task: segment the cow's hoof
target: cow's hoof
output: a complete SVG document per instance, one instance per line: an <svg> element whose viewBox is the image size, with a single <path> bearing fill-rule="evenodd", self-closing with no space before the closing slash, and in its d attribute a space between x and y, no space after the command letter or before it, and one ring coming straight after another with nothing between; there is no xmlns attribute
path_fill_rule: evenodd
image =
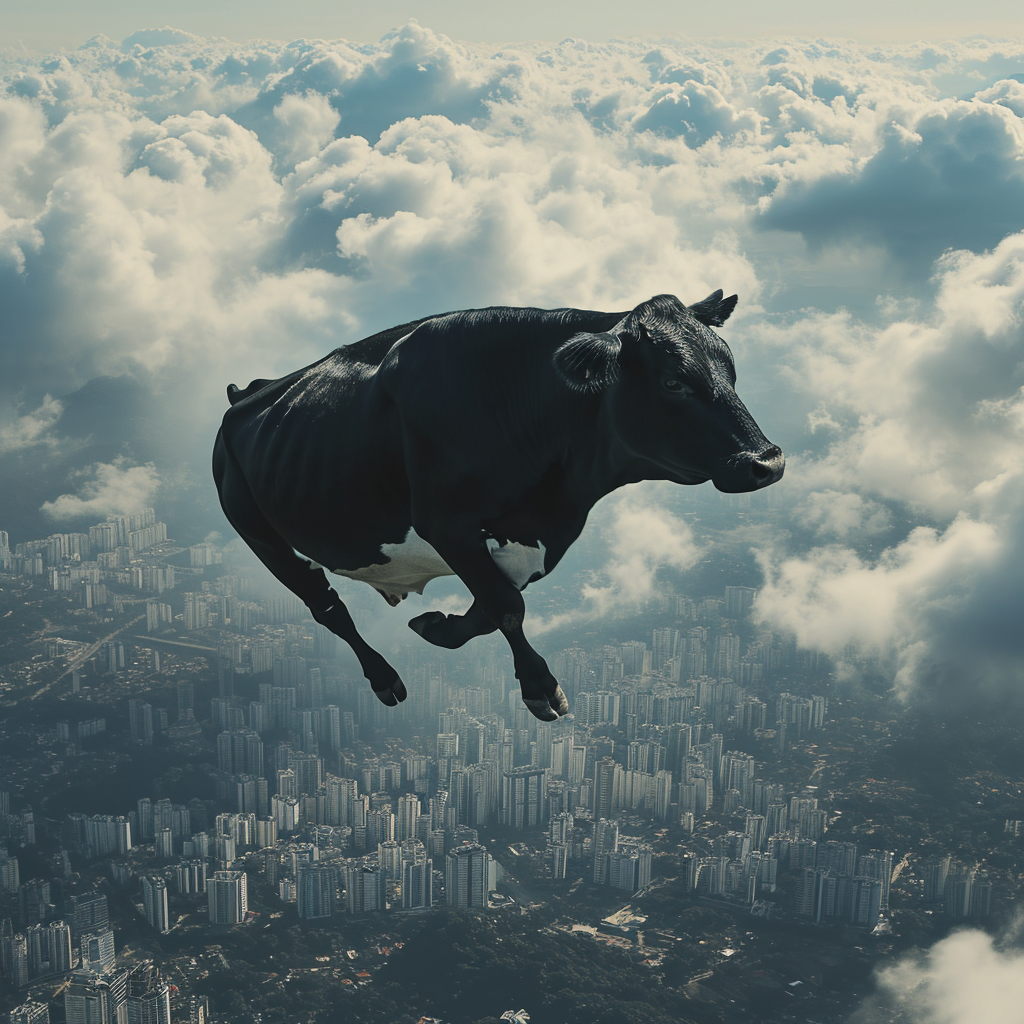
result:
<svg viewBox="0 0 1024 1024"><path fill-rule="evenodd" d="M445 622L447 617L444 613L437 611L428 611L412 618L408 623L409 628L431 643L437 644L438 628Z"/></svg>
<svg viewBox="0 0 1024 1024"><path fill-rule="evenodd" d="M391 684L383 688L372 688L379 701L388 706L395 706L406 699L407 695L407 690L404 684L400 678L396 676Z"/></svg>
<svg viewBox="0 0 1024 1024"><path fill-rule="evenodd" d="M456 649L462 646L469 638L460 627L464 626L463 617L447 615L438 611L430 611L421 614L410 620L408 624L411 629L433 645L448 649Z"/></svg>
<svg viewBox="0 0 1024 1024"><path fill-rule="evenodd" d="M524 698L524 703L533 715L543 721L552 721L569 713L569 704L560 686L556 686L555 692L550 698L530 699Z"/></svg>

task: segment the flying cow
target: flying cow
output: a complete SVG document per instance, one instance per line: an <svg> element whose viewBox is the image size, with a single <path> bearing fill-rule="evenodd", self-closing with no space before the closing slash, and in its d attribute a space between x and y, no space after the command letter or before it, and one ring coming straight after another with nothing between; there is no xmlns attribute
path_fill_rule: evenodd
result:
<svg viewBox="0 0 1024 1024"><path fill-rule="evenodd" d="M473 602L462 616L429 611L410 620L410 627L434 645L454 649L476 636L500 630L511 650L525 705L540 720L553 720L570 709L561 688L523 632L525 586L552 571L581 532L591 508L601 497L630 482L655 479L693 486L710 480L721 492L749 492L779 481L786 463L781 449L767 440L735 392L735 366L729 348L711 328L724 324L738 299L718 291L692 306L662 294L626 312L498 307L452 312L407 323L335 350L317 362L277 380L256 380L243 390L228 386L229 408L214 446L213 468L222 506L230 523L272 573L307 605L315 620L349 643L379 700L393 706L407 697L406 687L393 667L363 640L323 570L370 584L393 606L438 576L457 574L471 592Z"/></svg>

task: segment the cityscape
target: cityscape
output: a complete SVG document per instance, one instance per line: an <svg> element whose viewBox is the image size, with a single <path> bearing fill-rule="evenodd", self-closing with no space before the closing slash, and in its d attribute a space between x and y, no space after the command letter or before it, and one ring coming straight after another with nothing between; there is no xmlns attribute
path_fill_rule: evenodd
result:
<svg viewBox="0 0 1024 1024"><path fill-rule="evenodd" d="M984 928L1007 918L1020 889L1021 779L967 775L984 828L957 829L947 804L943 830L878 754L893 748L900 726L890 697L838 683L827 659L754 622L755 588L732 582L703 596L683 594L670 581L632 617L584 634L548 655L573 713L550 724L530 716L498 647L444 656L410 639L403 668L411 698L386 708L301 603L217 542L177 545L153 508L146 508L70 533L23 541L0 531L0 815L2 1004L12 1024L150 1024L351 1019L420 1021L570 1019L561 995L493 985L449 994L462 1010L430 1000L389 1010L394 973L461 932L476 937L476 952L531 932L547 945L622 966L654 995L639 1019L739 1020L754 1007L760 1020L800 1020L800 1001L812 1001L815 1021L846 1019L850 994L866 987L872 967L894 951L970 922ZM356 617L371 614L370 589L345 595Z"/></svg>

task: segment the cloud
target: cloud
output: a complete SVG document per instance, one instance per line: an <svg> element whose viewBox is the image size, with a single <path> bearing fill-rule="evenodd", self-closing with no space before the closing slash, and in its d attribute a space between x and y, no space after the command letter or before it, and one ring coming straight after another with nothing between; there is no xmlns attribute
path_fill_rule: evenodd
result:
<svg viewBox="0 0 1024 1024"><path fill-rule="evenodd" d="M572 611L556 613L528 624L531 633L541 635L561 626L635 613L657 593L656 581L658 570L665 567L681 571L691 568L703 553L690 525L659 502L657 495L665 491L660 485L645 485L632 488L600 507L598 530L608 558L599 569L591 571L580 589L578 603Z"/></svg>
<svg viewBox="0 0 1024 1024"><path fill-rule="evenodd" d="M1024 1002L1024 951L1015 947L1000 948L992 937L976 929L959 931L940 941L924 954L904 957L896 965L881 970L877 979L879 993L853 1015L854 1024L874 1024L899 1019L912 1024L1013 1024L1020 1019L1021 1006Z"/></svg>
<svg viewBox="0 0 1024 1024"><path fill-rule="evenodd" d="M1017 700L1024 696L1024 643L1004 604L1024 598L1019 572L1024 554L1024 343L1019 327L1024 316L1024 234L1013 234L988 253L951 253L938 264L936 298L927 318L899 319L887 324L870 324L844 313L808 316L790 328L769 329L808 405L814 448L797 460L795 520L813 536L760 552L767 582L757 605L763 621L792 630L802 644L826 650L840 658L856 648L891 654L895 685L907 699L932 695L949 701L976 695ZM900 536L895 523L909 516L929 523Z"/></svg>
<svg viewBox="0 0 1024 1024"><path fill-rule="evenodd" d="M60 418L64 410L61 402L46 394L40 406L31 412L17 417L12 422L0 427L0 455L38 446L53 446L58 442L51 431Z"/></svg>
<svg viewBox="0 0 1024 1024"><path fill-rule="evenodd" d="M139 466L128 466L122 459L111 463L98 463L79 473L80 482L77 494L62 494L54 500L45 502L40 510L51 520L60 521L76 520L88 517L99 519L111 514L126 514L152 505L160 484L160 477L153 463Z"/></svg>
<svg viewBox="0 0 1024 1024"><path fill-rule="evenodd" d="M1003 651L985 653L983 644L960 642L977 617L974 605L988 604L994 579L1002 575L1007 558L1020 552L991 524L960 517L943 532L917 526L903 542L884 551L878 559L868 562L847 546L814 547L808 554L776 561L761 553L766 582L757 599L754 612L760 620L792 632L802 646L829 652L842 660L851 646L859 653L894 656L896 685L904 694L923 682L932 687L957 685L963 671L970 670L976 682L986 673L986 661ZM1024 685L1024 672L1010 659L999 658L997 678L1005 685ZM1024 639L1010 640L1016 658L1024 655Z"/></svg>
<svg viewBox="0 0 1024 1024"><path fill-rule="evenodd" d="M793 179L778 190L766 204L761 223L768 228L798 231L815 249L854 240L881 244L905 272L919 273L949 248L979 251L996 246L1006 233L1024 228L1024 127L1008 103L991 101L1004 95L994 93L984 101L944 101L919 110L912 116L881 126L878 150L857 165L813 179Z"/></svg>
<svg viewBox="0 0 1024 1024"><path fill-rule="evenodd" d="M977 39L929 47L789 41L711 46L680 40L465 47L412 22L374 44L316 40L235 44L163 28L41 59L9 53L0 62L0 294L5 316L1 381L5 486L44 507L62 517L129 486L151 493L158 480L208 481L208 454L229 382L283 374L372 331L435 312L497 303L623 309L661 291L692 300L722 286L742 301L723 333L736 352L741 394L767 433L791 455L785 480L770 492L780 530L761 549L768 581L760 606L763 617L833 651L857 644L891 650L905 693L946 687L972 654L971 686L1014 687L1015 628L1001 609L1015 601L1024 515L1023 266L1021 87L1024 44ZM600 571L572 592L580 616L616 615L650 591L658 564L686 565L698 542L668 490L601 505L580 548ZM114 418L83 398L108 379L132 394L133 436L113 437ZM207 483L206 497L171 526L184 540L224 526ZM79 457L108 468L111 489L97 468L59 499L73 454L101 434L104 447ZM888 625L858 598L896 611ZM723 504L705 525L736 524ZM58 477L41 486L38 453ZM185 490L165 487L168 508Z"/></svg>
<svg viewBox="0 0 1024 1024"><path fill-rule="evenodd" d="M891 526L891 514L884 506L857 493L829 490L810 492L802 505L797 506L794 511L801 524L813 530L818 536L842 539L860 534L869 535L883 532Z"/></svg>
<svg viewBox="0 0 1024 1024"><path fill-rule="evenodd" d="M671 82L660 91L647 111L632 123L636 131L649 131L668 137L681 137L688 147L696 149L716 135L730 137L743 130L754 131L759 127L760 119L754 111L737 112L715 87L692 80L686 80L681 83Z"/></svg>

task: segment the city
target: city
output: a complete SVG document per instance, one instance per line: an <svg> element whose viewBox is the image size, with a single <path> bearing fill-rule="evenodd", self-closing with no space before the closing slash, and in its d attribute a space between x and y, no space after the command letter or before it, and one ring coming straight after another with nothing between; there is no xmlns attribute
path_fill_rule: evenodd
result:
<svg viewBox="0 0 1024 1024"><path fill-rule="evenodd" d="M1005 919L1020 889L1021 790L1024 781L980 768L957 781L978 791L970 809L985 826L958 830L947 805L941 831L926 804L907 810L914 786L895 767L900 745L891 697L837 684L827 660L758 625L750 615L757 590L735 582L697 597L669 585L632 617L553 650L548 658L574 713L551 724L531 717L499 649L485 644L449 657L409 640L403 667L411 698L397 708L384 707L300 603L217 542L177 546L152 508L77 532L21 541L0 531L0 814L2 1009L17 1024L328 1020L336 998L349 999L348 1019L451 1020L499 1019L564 1020L566 993L451 985L448 1008L430 995L429 959L450 944L504 960L532 932L537 949L587 950L595 971L627 958L651 1002L640 1018L735 1020L755 1006L761 1020L791 1020L801 1000L812 1000L817 1020L838 1020L884 956L968 922L983 926ZM388 1009L396 965L408 976L414 951L423 966L423 1004ZM373 614L369 589L353 616ZM773 937L785 932L789 953L774 948Z"/></svg>

